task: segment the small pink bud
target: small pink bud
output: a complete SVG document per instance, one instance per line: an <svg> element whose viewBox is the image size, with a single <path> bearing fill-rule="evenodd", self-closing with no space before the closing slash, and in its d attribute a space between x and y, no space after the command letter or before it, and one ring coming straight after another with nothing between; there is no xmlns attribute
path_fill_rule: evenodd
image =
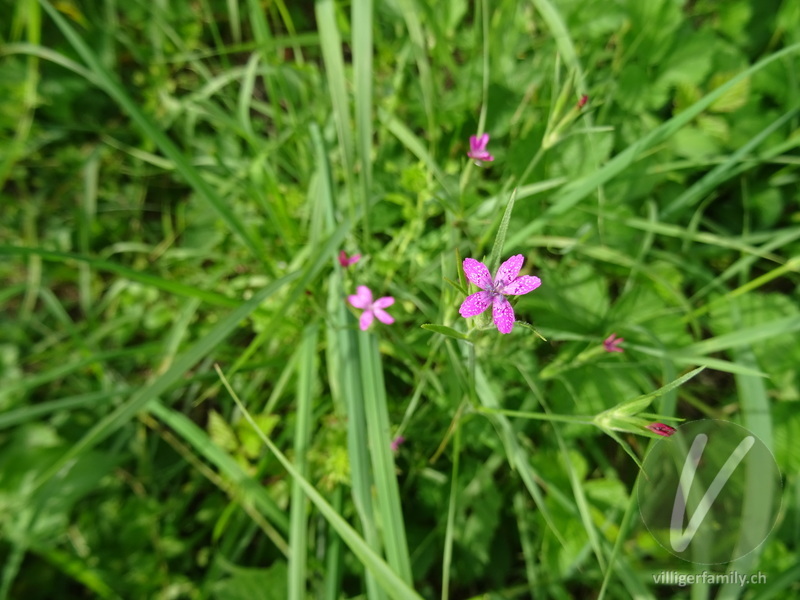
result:
<svg viewBox="0 0 800 600"><path fill-rule="evenodd" d="M494 160L494 157L487 151L486 147L489 141L490 137L488 133L484 133L480 137L476 136L470 136L470 149L467 154L471 158L479 165L484 161L490 162Z"/></svg>
<svg viewBox="0 0 800 600"><path fill-rule="evenodd" d="M618 346L620 343L624 342L624 338L618 337L613 333L605 339L603 343L604 349L608 352L623 352L624 350Z"/></svg>
<svg viewBox="0 0 800 600"><path fill-rule="evenodd" d="M357 263L360 260L361 256L360 254L356 254L348 258L344 250L341 250L338 256L338 259L342 267L346 268L353 264Z"/></svg>
<svg viewBox="0 0 800 600"><path fill-rule="evenodd" d="M656 434L661 436L668 437L675 433L676 429L668 425L661 423L652 423L645 428Z"/></svg>

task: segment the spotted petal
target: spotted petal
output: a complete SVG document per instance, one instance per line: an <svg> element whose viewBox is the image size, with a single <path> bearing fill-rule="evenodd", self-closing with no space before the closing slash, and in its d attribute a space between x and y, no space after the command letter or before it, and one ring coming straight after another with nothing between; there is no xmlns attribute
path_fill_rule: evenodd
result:
<svg viewBox="0 0 800 600"><path fill-rule="evenodd" d="M504 294L513 295L519 295L526 294L534 290L540 286L541 282L539 278L535 276L522 276L515 279L508 284L499 291Z"/></svg>
<svg viewBox="0 0 800 600"><path fill-rule="evenodd" d="M492 295L488 292L484 291L480 291L467 297L462 304L459 310L459 312L463 318L471 317L479 314L485 311L492 302Z"/></svg>
<svg viewBox="0 0 800 600"><path fill-rule="evenodd" d="M357 286L357 294L348 296L348 300L353 307L361 309L367 309L372 303L372 294L370 289L366 286Z"/></svg>
<svg viewBox="0 0 800 600"><path fill-rule="evenodd" d="M486 289L492 286L492 280L489 271L485 265L479 261L471 258L466 258L463 262L463 266L466 277L472 283L482 289Z"/></svg>
<svg viewBox="0 0 800 600"><path fill-rule="evenodd" d="M504 334L508 334L512 331L515 318L513 309L507 299L502 296L495 296L493 303L493 320L499 331Z"/></svg>
<svg viewBox="0 0 800 600"><path fill-rule="evenodd" d="M515 279L518 275L524 261L522 253L511 257L500 265L494 279L494 283L498 288Z"/></svg>

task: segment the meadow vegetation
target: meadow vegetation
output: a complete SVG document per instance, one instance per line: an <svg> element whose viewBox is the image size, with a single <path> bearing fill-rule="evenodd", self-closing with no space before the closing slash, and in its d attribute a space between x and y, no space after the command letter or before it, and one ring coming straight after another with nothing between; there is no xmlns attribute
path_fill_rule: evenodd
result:
<svg viewBox="0 0 800 600"><path fill-rule="evenodd" d="M800 204L800 4L794 0L473 0L162 1L0 0L0 279L0 600L70 598L244 599L437 598L799 598L800 407ZM748 506L781 506L766 543L735 563L709 566L679 560L654 540L638 513L643 458L669 428L700 419L722 419L746 427L770 449L784 478L782 489L745 489ZM764 584L655 585L653 574L734 570L766 573ZM493 278L499 264L519 255L507 278Z"/></svg>

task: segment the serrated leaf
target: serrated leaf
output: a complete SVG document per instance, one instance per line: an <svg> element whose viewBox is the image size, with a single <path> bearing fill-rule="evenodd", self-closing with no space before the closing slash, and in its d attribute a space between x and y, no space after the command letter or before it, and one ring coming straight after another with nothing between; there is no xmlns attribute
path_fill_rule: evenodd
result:
<svg viewBox="0 0 800 600"><path fill-rule="evenodd" d="M730 135L730 129L727 120L722 117L710 115L699 115L697 119L698 127L705 132L717 139L724 142L729 140Z"/></svg>
<svg viewBox="0 0 800 600"><path fill-rule="evenodd" d="M212 441L219 447L228 451L234 451L238 446L238 442L237 437L233 429L224 419L220 414L212 409L209 413L207 430Z"/></svg>
<svg viewBox="0 0 800 600"><path fill-rule="evenodd" d="M424 329L450 337L467 341L470 341L470 337L465 334L447 326L431 324L424 324L420 326Z"/></svg>
<svg viewBox="0 0 800 600"><path fill-rule="evenodd" d="M674 108L676 113L680 112L687 108L696 102L699 101L702 96L700 89L695 85L689 82L681 81L676 84L676 89L674 99Z"/></svg>
<svg viewBox="0 0 800 600"><path fill-rule="evenodd" d="M244 454L251 459L258 457L263 446L259 436L245 420L240 420L237 424L236 428L242 447ZM271 414L263 414L253 417L258 426L265 435L269 436L274 428L278 424L279 417Z"/></svg>
<svg viewBox="0 0 800 600"><path fill-rule="evenodd" d="M750 87L750 77L745 77L735 84L718 99L709 106L709 111L720 113L728 113L737 110L746 104L749 97ZM726 74L718 74L713 77L711 82L714 88L719 87L738 74L728 73Z"/></svg>

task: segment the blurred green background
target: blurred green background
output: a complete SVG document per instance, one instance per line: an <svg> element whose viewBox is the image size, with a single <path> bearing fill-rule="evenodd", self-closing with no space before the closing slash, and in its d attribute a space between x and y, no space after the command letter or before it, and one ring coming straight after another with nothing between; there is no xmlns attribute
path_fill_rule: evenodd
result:
<svg viewBox="0 0 800 600"><path fill-rule="evenodd" d="M0 522L0 598L276 598L800 598L800 467L799 294L800 3L795 0L464 0L238 1L0 0ZM782 490L748 490L753 507L782 506L768 541L739 562L708 567L679 560L657 544L640 520L635 492L642 458L656 438L643 425L705 418L730 420L754 432L773 453L784 478ZM518 323L509 336L457 314L466 292L461 259L502 259L523 253L523 273L540 276L543 285L514 304ZM347 298L360 284L394 300L392 323L361 332ZM766 573L766 584L656 585L654 574L731 571ZM468 159L469 137L486 131L494 161L477 165ZM621 352L605 352L602 343L612 332L624 338ZM337 259L340 250L363 257L345 269Z"/></svg>

